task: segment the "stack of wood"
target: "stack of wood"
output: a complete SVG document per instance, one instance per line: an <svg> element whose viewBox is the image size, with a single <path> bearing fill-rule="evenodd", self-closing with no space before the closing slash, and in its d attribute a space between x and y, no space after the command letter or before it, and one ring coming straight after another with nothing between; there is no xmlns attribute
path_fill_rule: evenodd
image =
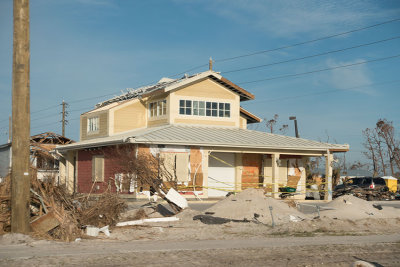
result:
<svg viewBox="0 0 400 267"><path fill-rule="evenodd" d="M56 186L54 182L50 181L39 181L34 174L31 183L30 212L30 223L33 236L36 236L66 241L72 241L83 235L83 230L86 225L90 225L99 227L107 225L113 226L117 223L119 215L126 207L126 203L114 194L106 193L98 197L93 201L88 196L78 195L72 195L67 192L63 186ZM11 224L10 220L11 214L10 178L8 176L0 185L0 233L9 232L11 228Z"/></svg>

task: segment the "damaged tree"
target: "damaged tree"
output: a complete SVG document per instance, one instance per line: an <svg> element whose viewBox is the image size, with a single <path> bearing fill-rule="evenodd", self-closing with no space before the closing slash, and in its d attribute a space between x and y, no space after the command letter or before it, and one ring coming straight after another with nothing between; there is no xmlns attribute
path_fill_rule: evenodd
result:
<svg viewBox="0 0 400 267"><path fill-rule="evenodd" d="M374 129L370 129L368 128L363 131L363 133L365 140L364 145L367 150L364 154L366 157L372 161L373 167L374 176L381 174L386 175L387 171L387 167L390 166L390 170L392 175L396 175L396 169L400 171L400 142L396 139L395 130L392 123L386 119L379 119Z"/></svg>
<svg viewBox="0 0 400 267"><path fill-rule="evenodd" d="M176 164L168 162L159 152L155 155L151 154L150 151L143 151L132 145L122 145L120 146L116 146L110 153L114 161L115 173L119 173L123 175L125 181L128 181L129 184L135 183L137 188L148 189L151 193L156 193L168 203L175 212L179 212L183 209L166 197L168 192L172 188L177 191L177 183Z"/></svg>
<svg viewBox="0 0 400 267"><path fill-rule="evenodd" d="M267 122L265 123L266 127L270 133L274 133L275 131L276 124L278 123L279 115L277 114L275 114L271 120L263 119ZM282 134L286 134L287 131L289 126L287 125L289 124L282 124L279 129L279 132Z"/></svg>

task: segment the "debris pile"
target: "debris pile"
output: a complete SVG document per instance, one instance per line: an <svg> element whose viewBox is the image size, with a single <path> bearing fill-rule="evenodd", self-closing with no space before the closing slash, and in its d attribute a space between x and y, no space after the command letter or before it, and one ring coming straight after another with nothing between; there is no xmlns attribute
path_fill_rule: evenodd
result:
<svg viewBox="0 0 400 267"><path fill-rule="evenodd" d="M334 219L348 220L352 220L352 221L370 218L399 218L400 215L396 209L392 207L383 207L379 205L373 205L372 203L357 197L350 195L345 195L337 198L325 206L325 208L332 208L329 210L325 210L321 211L321 216Z"/></svg>
<svg viewBox="0 0 400 267"><path fill-rule="evenodd" d="M116 224L120 213L126 208L126 203L114 194L103 194L93 201L88 196L76 195L70 195L64 187L60 186L55 186L52 181L39 181L34 174L31 180L30 213L30 223L33 235L35 236L67 241L72 241L82 236L84 228L88 225L98 227L111 226ZM10 221L11 209L10 179L8 176L0 185L0 232L9 232L11 227Z"/></svg>
<svg viewBox="0 0 400 267"><path fill-rule="evenodd" d="M276 225L286 223L292 221L299 221L304 219L307 217L302 213L300 213L297 209L292 207L282 200L278 200L264 196L264 191L261 189L247 189L236 195L231 195L225 199L219 202L210 208L206 210L205 214L214 217L225 219L226 221L241 221L245 222L248 221L270 225ZM222 223L223 220L217 219Z"/></svg>
<svg viewBox="0 0 400 267"><path fill-rule="evenodd" d="M342 188L338 189L333 192L333 198L336 198L345 195L353 195L361 199L372 201L370 200L388 200L395 199L396 195L396 194L388 190L386 186L380 186L376 185L376 187L374 190L366 189L349 185L346 185Z"/></svg>
<svg viewBox="0 0 400 267"><path fill-rule="evenodd" d="M0 234L2 234L9 228L10 224L10 219L11 215L10 210L11 203L10 202L11 193L10 182L10 177L8 176L4 178L2 183L0 183Z"/></svg>

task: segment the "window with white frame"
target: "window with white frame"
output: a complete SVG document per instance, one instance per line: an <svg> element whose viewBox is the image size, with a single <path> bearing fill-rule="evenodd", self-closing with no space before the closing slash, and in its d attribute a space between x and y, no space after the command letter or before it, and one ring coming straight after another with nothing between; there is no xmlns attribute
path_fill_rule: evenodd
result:
<svg viewBox="0 0 400 267"><path fill-rule="evenodd" d="M179 105L179 114L184 115L204 116L213 117L230 117L230 103L204 101L184 100L180 100Z"/></svg>
<svg viewBox="0 0 400 267"><path fill-rule="evenodd" d="M164 99L165 100L161 100L149 103L149 117L154 117L166 115L167 109L166 100Z"/></svg>
<svg viewBox="0 0 400 267"><path fill-rule="evenodd" d="M104 156L102 155L95 155L93 156L92 157L92 181L95 182L104 182Z"/></svg>
<svg viewBox="0 0 400 267"><path fill-rule="evenodd" d="M99 129L99 117L90 117L92 118L88 118L87 123L87 131L88 133L93 132L97 132Z"/></svg>

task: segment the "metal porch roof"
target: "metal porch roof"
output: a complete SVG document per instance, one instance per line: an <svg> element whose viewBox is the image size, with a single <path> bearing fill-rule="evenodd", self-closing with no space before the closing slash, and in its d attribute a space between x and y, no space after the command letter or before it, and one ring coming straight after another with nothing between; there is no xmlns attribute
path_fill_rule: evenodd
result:
<svg viewBox="0 0 400 267"><path fill-rule="evenodd" d="M63 151L84 148L94 147L126 143L149 144L190 145L197 146L220 147L257 148L271 149L325 151L323 150L340 151L345 151L349 150L349 145L323 143L316 141L274 134L251 130L235 128L180 125L166 125L127 132L123 134L83 141L74 144L62 146L58 146L56 150Z"/></svg>

